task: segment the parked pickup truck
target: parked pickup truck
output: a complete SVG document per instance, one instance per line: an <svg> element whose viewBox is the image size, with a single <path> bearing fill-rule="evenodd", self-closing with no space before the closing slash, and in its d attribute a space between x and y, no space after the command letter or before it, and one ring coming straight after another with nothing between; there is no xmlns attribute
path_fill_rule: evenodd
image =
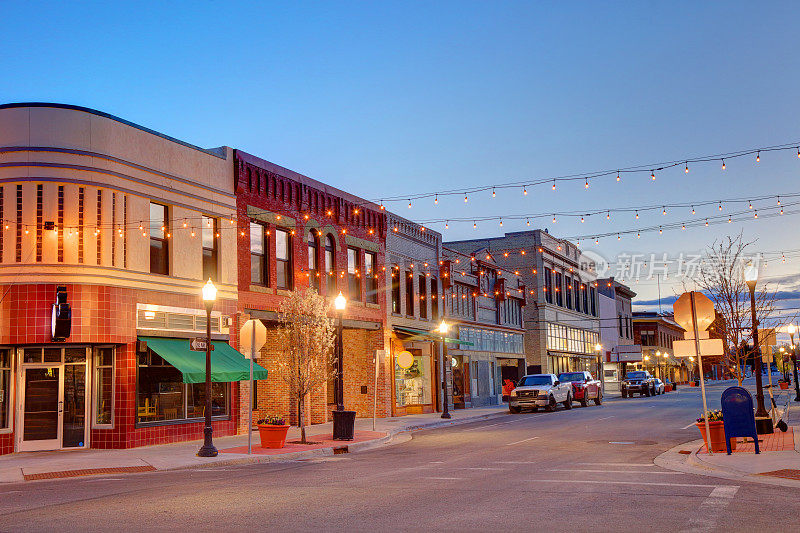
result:
<svg viewBox="0 0 800 533"><path fill-rule="evenodd" d="M572 383L562 383L555 374L534 374L524 376L518 383L516 388L511 393L509 399L509 409L511 413L518 413L523 409L531 409L535 412L540 406L549 411L553 411L558 403L562 403L566 409L572 409Z"/></svg>
<svg viewBox="0 0 800 533"><path fill-rule="evenodd" d="M634 393L638 393L643 396L651 396L655 395L656 389L655 378L647 371L632 371L627 373L621 384L621 393L623 398L632 397Z"/></svg>
<svg viewBox="0 0 800 533"><path fill-rule="evenodd" d="M566 372L559 374L558 378L563 383L571 383L573 388L573 400L579 402L583 407L587 407L590 400L593 400L596 405L601 405L603 392L601 382L593 378L590 372L586 371L578 372Z"/></svg>

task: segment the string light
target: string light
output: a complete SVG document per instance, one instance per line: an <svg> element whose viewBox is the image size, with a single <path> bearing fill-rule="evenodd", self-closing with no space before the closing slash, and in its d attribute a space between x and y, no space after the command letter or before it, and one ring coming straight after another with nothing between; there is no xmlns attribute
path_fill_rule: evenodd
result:
<svg viewBox="0 0 800 533"><path fill-rule="evenodd" d="M581 216L581 223L584 223L584 216Z"/></svg>
<svg viewBox="0 0 800 533"><path fill-rule="evenodd" d="M723 207L722 208L722 204L720 201L718 208L719 211L722 211Z"/></svg>
<svg viewBox="0 0 800 533"><path fill-rule="evenodd" d="M501 228L503 226L503 222L501 217L499 224Z"/></svg>
<svg viewBox="0 0 800 533"><path fill-rule="evenodd" d="M618 170L616 178L617 183L618 182L622 181L621 180L620 176L620 172Z"/></svg>
<svg viewBox="0 0 800 533"><path fill-rule="evenodd" d="M662 215L667 215L665 206L662 206Z"/></svg>
<svg viewBox="0 0 800 533"><path fill-rule="evenodd" d="M610 211L611 210L607 211L607 220L610 220Z"/></svg>
<svg viewBox="0 0 800 533"><path fill-rule="evenodd" d="M779 195L777 198L777 205L780 206L781 206L781 202L780 197Z"/></svg>
<svg viewBox="0 0 800 533"><path fill-rule="evenodd" d="M726 169L726 165L724 159L722 159L722 164L721 169L724 170Z"/></svg>
<svg viewBox="0 0 800 533"><path fill-rule="evenodd" d="M661 226L659 226L659 234L663 234L663 228L662 230Z"/></svg>
<svg viewBox="0 0 800 533"><path fill-rule="evenodd" d="M552 190L555 191L556 189L556 181L557 180L553 179Z"/></svg>
<svg viewBox="0 0 800 533"><path fill-rule="evenodd" d="M688 164L688 160L685 165L685 173L687 174L689 173Z"/></svg>
<svg viewBox="0 0 800 533"><path fill-rule="evenodd" d="M756 162L760 162L760 149L757 153Z"/></svg>
<svg viewBox="0 0 800 533"><path fill-rule="evenodd" d="M757 209L754 213L754 218L757 219L758 217Z"/></svg>
<svg viewBox="0 0 800 533"><path fill-rule="evenodd" d="M553 216L553 223L556 223L556 217L554 213Z"/></svg>
<svg viewBox="0 0 800 533"><path fill-rule="evenodd" d="M473 224L473 228L476 229L477 229L477 225L475 221Z"/></svg>
<svg viewBox="0 0 800 533"><path fill-rule="evenodd" d="M445 227L445 229L449 229L449 224L446 220Z"/></svg>
<svg viewBox="0 0 800 533"><path fill-rule="evenodd" d="M464 203L467 203L468 201L468 197L466 193L465 192Z"/></svg>
<svg viewBox="0 0 800 533"><path fill-rule="evenodd" d="M408 208L411 209L412 207L412 202L409 198ZM329 210L328 214L330 215L331 213Z"/></svg>
<svg viewBox="0 0 800 533"><path fill-rule="evenodd" d="M495 198L496 196L496 192L494 188L492 190L492 197Z"/></svg>
<svg viewBox="0 0 800 533"><path fill-rule="evenodd" d="M639 218L639 214L637 209L635 217L638 221Z"/></svg>
<svg viewBox="0 0 800 533"><path fill-rule="evenodd" d="M651 180L654 181L656 180L656 175L655 177L654 171L651 170Z"/></svg>
<svg viewBox="0 0 800 533"><path fill-rule="evenodd" d="M437 194L434 199L434 204L437 205L438 205L438 194Z"/></svg>
<svg viewBox="0 0 800 533"><path fill-rule="evenodd" d="M692 215L696 214L695 213L695 209L693 205L692 207Z"/></svg>
<svg viewBox="0 0 800 533"><path fill-rule="evenodd" d="M588 177L585 181L585 189L588 189L589 187Z"/></svg>
<svg viewBox="0 0 800 533"><path fill-rule="evenodd" d="M526 219L526 226L530 226L530 222L529 219Z"/></svg>
<svg viewBox="0 0 800 533"><path fill-rule="evenodd" d="M705 222L705 226L707 227L709 226L708 219L706 219Z"/></svg>
<svg viewBox="0 0 800 533"><path fill-rule="evenodd" d="M523 195L526 196L527 196L528 193L526 188L524 185L523 190Z"/></svg>

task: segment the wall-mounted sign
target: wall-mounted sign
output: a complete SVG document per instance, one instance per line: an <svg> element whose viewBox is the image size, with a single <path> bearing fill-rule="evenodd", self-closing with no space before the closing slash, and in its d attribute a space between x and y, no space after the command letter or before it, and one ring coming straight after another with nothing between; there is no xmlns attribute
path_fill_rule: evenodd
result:
<svg viewBox="0 0 800 533"><path fill-rule="evenodd" d="M414 361L414 357L412 353L408 351L402 351L397 355L396 359L396 363L400 368L405 369L409 369L413 365Z"/></svg>

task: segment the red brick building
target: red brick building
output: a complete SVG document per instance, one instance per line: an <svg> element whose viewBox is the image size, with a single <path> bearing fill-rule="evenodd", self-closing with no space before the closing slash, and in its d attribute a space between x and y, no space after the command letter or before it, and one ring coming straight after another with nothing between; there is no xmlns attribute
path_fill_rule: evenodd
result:
<svg viewBox="0 0 800 533"><path fill-rule="evenodd" d="M379 206L239 150L235 154L235 188L238 218L238 324L249 318L261 319L268 328L268 340L256 361L269 371L269 379L258 382L254 392L254 419L268 414L289 415L293 425L297 422L296 403L276 364L281 355L273 341L281 303L291 290L314 288L330 301L341 291L348 299L343 321L344 401L346 409L355 410L359 417L372 416L373 400L377 394L377 416L386 416L390 411L391 389L389 362L384 355L385 295L385 244L387 227L385 213ZM307 422L320 423L328 420L333 406L333 386L331 381L311 398L306 412L310 414ZM242 389L245 399L248 384L244 381ZM241 407L245 413L248 405L243 400Z"/></svg>

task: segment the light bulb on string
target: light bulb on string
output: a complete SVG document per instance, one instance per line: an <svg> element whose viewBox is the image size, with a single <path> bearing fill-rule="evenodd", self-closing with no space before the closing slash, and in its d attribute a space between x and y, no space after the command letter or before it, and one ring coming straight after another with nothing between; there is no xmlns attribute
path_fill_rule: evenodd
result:
<svg viewBox="0 0 800 533"><path fill-rule="evenodd" d="M688 162L686 162L685 165L685 173L688 174L689 172L688 166Z"/></svg>
<svg viewBox="0 0 800 533"><path fill-rule="evenodd" d="M477 229L477 225L475 221L473 224L473 228L476 229Z"/></svg>
<svg viewBox="0 0 800 533"><path fill-rule="evenodd" d="M780 197L779 195L777 198L777 205L780 206L781 206L781 202Z"/></svg>
<svg viewBox="0 0 800 533"><path fill-rule="evenodd" d="M596 238L595 241L596 244L599 244L599 238Z"/></svg>
<svg viewBox="0 0 800 533"><path fill-rule="evenodd" d="M641 236L640 232L637 232L637 238L640 238Z"/></svg>
<svg viewBox="0 0 800 533"><path fill-rule="evenodd" d="M708 219L706 219L705 222L705 226L707 227L709 226Z"/></svg>
<svg viewBox="0 0 800 533"><path fill-rule="evenodd" d="M760 149L757 153L756 161L759 162L760 162Z"/></svg>
<svg viewBox="0 0 800 533"><path fill-rule="evenodd" d="M798 147L797 150L797 157L800 158L800 147Z"/></svg>
<svg viewBox="0 0 800 533"><path fill-rule="evenodd" d="M492 190L492 197L495 198L496 196L496 192L494 188Z"/></svg>
<svg viewBox="0 0 800 533"><path fill-rule="evenodd" d="M749 209L752 210L753 208L752 202L749 202Z"/></svg>
<svg viewBox="0 0 800 533"><path fill-rule="evenodd" d="M660 226L659 229L659 234L663 234L663 230Z"/></svg>
<svg viewBox="0 0 800 533"><path fill-rule="evenodd" d="M718 208L719 211L722 211L723 207L722 208L722 204L720 201Z"/></svg>
<svg viewBox="0 0 800 533"><path fill-rule="evenodd" d="M783 207L781 207L780 212L781 215L785 214L784 213Z"/></svg>
<svg viewBox="0 0 800 533"><path fill-rule="evenodd" d="M439 194L435 195L434 204L437 205L438 205L438 195Z"/></svg>
<svg viewBox="0 0 800 533"><path fill-rule="evenodd" d="M665 206L662 206L662 215L666 215L666 210Z"/></svg>
<svg viewBox="0 0 800 533"><path fill-rule="evenodd" d="M684 230L686 229L685 224L683 224L681 229Z"/></svg>
<svg viewBox="0 0 800 533"><path fill-rule="evenodd" d="M449 224L447 220L445 224L445 229L448 229L449 228Z"/></svg>
<svg viewBox="0 0 800 533"><path fill-rule="evenodd" d="M523 195L526 196L527 196L528 193L526 188L524 185L523 190Z"/></svg>
<svg viewBox="0 0 800 533"><path fill-rule="evenodd" d="M468 201L468 197L466 193L465 192L464 203L467 203Z"/></svg>
<svg viewBox="0 0 800 533"><path fill-rule="evenodd" d="M588 177L585 181L585 189L588 189L589 187Z"/></svg>
<svg viewBox="0 0 800 533"><path fill-rule="evenodd" d="M503 227L503 221L501 217L499 223L500 227Z"/></svg>
<svg viewBox="0 0 800 533"><path fill-rule="evenodd" d="M581 223L584 223L585 222L584 217L585 216L581 216Z"/></svg>
<svg viewBox="0 0 800 533"><path fill-rule="evenodd" d="M556 181L554 178L552 186L552 190L555 191L556 189Z"/></svg>
<svg viewBox="0 0 800 533"><path fill-rule="evenodd" d="M187 219L184 219L183 226L183 228L185 228L189 225L188 224L186 220Z"/></svg>
<svg viewBox="0 0 800 533"><path fill-rule="evenodd" d="M409 199L408 208L411 209L412 207L412 201L413 200Z"/></svg>
<svg viewBox="0 0 800 533"><path fill-rule="evenodd" d="M654 181L656 180L655 173L654 175L654 171L651 170L651 180Z"/></svg>
<svg viewBox="0 0 800 533"><path fill-rule="evenodd" d="M607 220L610 220L610 211L611 210L607 211Z"/></svg>
<svg viewBox="0 0 800 533"><path fill-rule="evenodd" d="M553 223L556 223L556 217L554 213L553 218Z"/></svg>
<svg viewBox="0 0 800 533"><path fill-rule="evenodd" d="M637 209L635 216L635 217L638 221L639 218L639 214Z"/></svg>
<svg viewBox="0 0 800 533"><path fill-rule="evenodd" d="M729 223L733 222L732 221L731 215L730 217L729 215L728 222Z"/></svg>
<svg viewBox="0 0 800 533"><path fill-rule="evenodd" d="M726 165L723 158L722 160L722 164L721 169L724 170L726 169Z"/></svg>
<svg viewBox="0 0 800 533"><path fill-rule="evenodd" d="M692 208L692 215L695 215L695 209L693 205Z"/></svg>
<svg viewBox="0 0 800 533"><path fill-rule="evenodd" d="M526 219L526 226L530 226L530 222L529 219Z"/></svg>
<svg viewBox="0 0 800 533"><path fill-rule="evenodd" d="M757 219L758 217L757 209L754 213L754 218Z"/></svg>
<svg viewBox="0 0 800 533"><path fill-rule="evenodd" d="M622 181L621 180L620 176L620 172L618 170L616 178L617 183L618 182Z"/></svg>
<svg viewBox="0 0 800 533"><path fill-rule="evenodd" d="M621 235L619 234L617 235L618 241L621 240Z"/></svg>

